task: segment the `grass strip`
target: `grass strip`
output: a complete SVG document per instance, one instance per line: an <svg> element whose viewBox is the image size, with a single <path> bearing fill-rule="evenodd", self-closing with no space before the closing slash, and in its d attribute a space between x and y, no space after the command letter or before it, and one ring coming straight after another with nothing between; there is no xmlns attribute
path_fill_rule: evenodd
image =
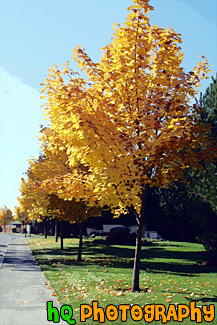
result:
<svg viewBox="0 0 217 325"><path fill-rule="evenodd" d="M83 262L76 262L78 243L78 238L64 239L64 250L60 250L60 243L54 243L54 237L44 238L40 237L32 238L28 242L33 254L48 280L47 284L53 288L61 304L67 304L73 307L73 318L80 320L80 304L90 304L94 301L98 301L101 308L111 304L117 306L121 304L139 305L143 307L147 304L163 304L167 307L171 304L188 304L193 300L199 308L200 306L214 304L217 311L217 268L206 265L206 253L202 245L193 243L160 241L155 242L151 245L142 247L140 282L141 292L131 293L132 270L134 255L134 247L128 246L106 245L105 239L85 239L83 249ZM193 324L189 319L185 319L183 324ZM132 325L133 321L129 318L125 323ZM90 320L87 324L97 324ZM208 324L217 324L215 320ZM159 320L150 324L159 324ZM144 321L134 323L144 324ZM105 324L112 324L108 320ZM117 319L116 324L121 324ZM200 324L206 324L205 320Z"/></svg>

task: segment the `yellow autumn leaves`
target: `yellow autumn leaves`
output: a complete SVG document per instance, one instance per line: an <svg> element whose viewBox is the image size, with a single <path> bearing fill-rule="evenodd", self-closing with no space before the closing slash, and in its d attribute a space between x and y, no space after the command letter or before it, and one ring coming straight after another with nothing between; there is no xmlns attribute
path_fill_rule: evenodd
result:
<svg viewBox="0 0 217 325"><path fill-rule="evenodd" d="M123 26L114 25L114 38L103 49L101 61L95 64L80 45L74 49L73 58L84 73L83 77L71 69L69 61L65 63L62 71L55 65L49 70L48 77L43 84L42 94L46 101L43 111L51 126L41 132L41 147L44 157L43 163L36 161L30 165L31 172L39 179L42 189L49 194L53 193L64 200L84 200L89 207L109 205L118 215L133 207L138 214L141 207L141 194L146 186L168 186L172 182L182 177L182 171L190 165L198 165L198 161L203 157L202 149L198 157L196 149L212 145L205 139L203 126L195 123L196 106L192 107L192 102L202 79L207 77L208 63L205 57L191 73L185 73L181 65L183 57L181 50L181 36L172 29L165 29L150 25L147 13L153 9L146 0L134 0L134 5L128 8L129 14Z"/></svg>

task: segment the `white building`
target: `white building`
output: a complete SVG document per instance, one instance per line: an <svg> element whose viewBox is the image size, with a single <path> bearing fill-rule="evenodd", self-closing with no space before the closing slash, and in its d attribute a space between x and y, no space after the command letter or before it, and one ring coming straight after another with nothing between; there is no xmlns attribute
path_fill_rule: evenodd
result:
<svg viewBox="0 0 217 325"><path fill-rule="evenodd" d="M120 227L129 228L131 233L137 232L137 226L135 225L127 227L124 226L120 224L121 225L115 224L117 225L111 224L107 224L103 225L103 230L98 230L95 228L87 228L87 233L88 237L91 233L99 234L99 235L103 233L109 233L112 228ZM143 228L142 232L142 236L146 235L145 236L146 238L157 239L162 238L161 235L159 235L157 231L147 231L146 229L146 225L144 225Z"/></svg>

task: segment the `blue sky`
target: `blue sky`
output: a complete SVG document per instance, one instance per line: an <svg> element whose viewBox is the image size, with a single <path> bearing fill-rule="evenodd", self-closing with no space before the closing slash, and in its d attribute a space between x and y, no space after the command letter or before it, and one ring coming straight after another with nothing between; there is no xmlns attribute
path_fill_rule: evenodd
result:
<svg viewBox="0 0 217 325"><path fill-rule="evenodd" d="M28 166L27 160L32 156L37 157L40 149L36 137L39 131L39 125L45 123L40 106L42 103L40 99L40 85L46 78L48 69L54 63L60 66L64 62L70 60L74 45L80 45L85 48L92 59L98 61L101 55L100 48L109 43L112 36L112 25L116 22L122 24L127 14L126 8L132 4L131 0L30 0L23 1L17 0L0 0L0 207L6 205L13 211L17 202L16 198L19 194L20 179L24 174ZM183 65L186 71L190 71L200 59L199 54L204 54L211 65L212 72L209 76L217 74L217 0L150 0L150 4L156 9L150 13L150 23L165 28L171 26L179 33L183 34L183 42L182 49L184 53ZM200 89L203 93L210 81L205 81ZM77 69L76 65L72 66Z"/></svg>

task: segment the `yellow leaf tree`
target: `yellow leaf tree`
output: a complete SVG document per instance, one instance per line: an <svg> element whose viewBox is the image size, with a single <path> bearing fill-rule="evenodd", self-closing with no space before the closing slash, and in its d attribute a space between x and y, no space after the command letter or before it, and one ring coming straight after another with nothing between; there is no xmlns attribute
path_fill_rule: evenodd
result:
<svg viewBox="0 0 217 325"><path fill-rule="evenodd" d="M55 194L51 194L50 197L50 206L51 210L57 211L58 209L58 215L61 216L61 220L67 221L71 223L75 223L79 224L80 228L79 235L79 244L78 248L77 261L81 261L82 259L82 255L83 233L83 229L84 223L88 218L93 217L100 217L101 215L101 210L97 207L88 207L84 200L76 201L75 199L69 200L65 200L60 198ZM61 246L62 248L62 243Z"/></svg>
<svg viewBox="0 0 217 325"><path fill-rule="evenodd" d="M117 216L130 210L134 212L137 222L137 237L132 285L132 291L139 291L139 277L142 231L147 193L150 186L167 187L173 182L181 178L184 169L193 166L200 168L200 161L204 158L215 154L212 145L205 136L203 126L196 123L196 116L199 108L192 103L202 79L207 78L208 68L208 61L203 57L197 66L187 73L183 69L182 65L183 54L181 50L181 35L176 33L172 28L165 29L150 25L148 16L148 12L154 8L149 5L149 0L133 0L134 4L128 8L129 12L126 21L122 27L118 25L114 25L114 36L110 44L103 48L101 62L95 63L90 59L85 50L78 46L73 53L73 57L86 77L82 77L70 68L68 61L61 72L55 64L50 70L42 91L43 95L47 99L44 108L44 112L51 124L50 129L55 131L55 135L63 144L62 149L67 152L69 165L72 169L81 164L87 168L88 172L79 173L77 177L65 179L65 186L68 190L69 199L71 186L77 182L77 192L80 197L88 196L89 205L94 205L97 200L102 206L106 204L111 207ZM55 139L50 139L50 147L55 146ZM86 189L85 184L93 188L91 193Z"/></svg>
<svg viewBox="0 0 217 325"><path fill-rule="evenodd" d="M44 222L44 231L45 239L47 236L47 222L49 214L49 197L47 193L41 186L40 181L34 180L28 176L26 179L22 178L20 187L19 192L20 190L20 195L17 199L19 203L19 205L17 208L18 215L24 215L26 222L30 222L31 220L35 220L38 222Z"/></svg>
<svg viewBox="0 0 217 325"><path fill-rule="evenodd" d="M7 206L2 207L4 208L0 208L0 224L4 226L4 232L5 230L5 226L9 223L13 221L13 217L12 212L11 210L7 208Z"/></svg>
<svg viewBox="0 0 217 325"><path fill-rule="evenodd" d="M88 196L80 193L80 189L85 190L81 183L83 176L89 171L84 166L80 165L74 169L68 165L68 157L64 149L64 145L52 131L47 127L41 130L40 135L42 155L38 160L33 159L29 162L28 177L33 181L37 183L43 194L49 201L49 204L46 204L46 208L45 213L49 213L56 219L60 220L62 231L62 220L72 223L78 223L80 226L80 236L78 252L78 261L81 261L83 230L83 223L90 217L97 217L101 216L101 209L95 204L94 208L87 203ZM44 207L44 205L41 199L38 198L39 208L41 203ZM63 236L61 236L61 248L63 248ZM93 194L90 188L89 192L93 198ZM86 186L86 195L88 186ZM38 192L39 196L42 193ZM68 183L70 180L70 186Z"/></svg>
<svg viewBox="0 0 217 325"><path fill-rule="evenodd" d="M14 220L21 222L23 226L23 230L25 234L25 238L26 236L27 231L26 227L26 224L29 224L31 221L29 217L29 214L27 210L21 208L21 206L15 206L14 209ZM25 224L25 229L24 227Z"/></svg>
<svg viewBox="0 0 217 325"><path fill-rule="evenodd" d="M56 175L56 173L65 174L69 167L65 167L65 155L63 151L58 155L54 155L53 160L45 158L42 154L38 159L29 159L29 166L27 172L27 179L21 179L20 193L22 193L18 199L20 205L19 210L23 213L27 213L29 220L36 220L44 223L44 232L46 238L47 236L47 222L50 217L55 218L59 218L59 209L51 209L50 201L50 197L49 193L43 185L43 181L48 178L50 179Z"/></svg>
<svg viewBox="0 0 217 325"><path fill-rule="evenodd" d="M28 214L28 213L25 209L25 211L20 209L22 208L20 206L16 206L14 207L14 211L15 217L14 215L14 220L21 222L23 222L25 224L29 223L30 221Z"/></svg>

